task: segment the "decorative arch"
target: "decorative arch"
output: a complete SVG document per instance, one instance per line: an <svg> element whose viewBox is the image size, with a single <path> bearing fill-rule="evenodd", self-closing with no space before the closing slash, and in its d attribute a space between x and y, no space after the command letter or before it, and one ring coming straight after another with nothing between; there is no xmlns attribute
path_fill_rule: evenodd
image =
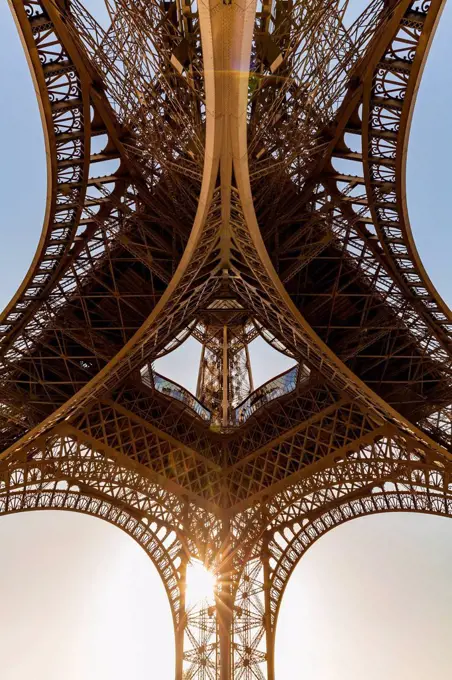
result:
<svg viewBox="0 0 452 680"><path fill-rule="evenodd" d="M163 619L160 625L164 624L162 630L165 634L163 647L154 645L154 649L157 653L157 663L162 664L168 677L174 677L174 665L177 661L177 619L180 618L179 601L174 602L173 573L172 567L178 559L170 556L174 552L175 532L163 526L159 527L155 522L141 520L133 514L104 498L97 498L81 491L74 485L56 483L53 489L41 490L17 490L9 496L0 495L0 523L5 515L29 514L35 511L40 511L55 510L87 515L108 523L129 536L144 552L155 568L160 578L156 574L149 573L150 578L148 589L147 598L151 597L151 615L155 608L155 595L162 595L162 600L158 599L157 613ZM22 524L16 526L19 530L18 541L22 542L22 529L29 536L30 529ZM95 542L92 558L97 562L99 555L99 546ZM60 557L61 549L57 548L55 552L58 568L61 569ZM171 614L169 619L164 596L161 589L165 591ZM105 592L101 601L103 607L105 596L108 610L109 595ZM27 604L25 608L26 616L33 613L33 604L30 611ZM99 622L94 629L95 635L100 634ZM133 608L127 607L125 613L133 614ZM71 612L76 604L69 599ZM140 599L135 604L135 608L144 604ZM50 593L51 599L56 595L52 588ZM84 581L78 578L78 586L83 585ZM69 604L63 599L65 610ZM83 656L88 653L83 645ZM12 564L14 570L17 555ZM130 640L126 646L132 649ZM69 522L69 529L75 528ZM8 544L8 530L5 537ZM149 609L146 609L146 616L149 616ZM179 588L179 580L174 584ZM41 534L41 543L45 536ZM106 591L112 591L110 586ZM129 602L127 597L123 602ZM171 636L171 621L173 633Z"/></svg>
<svg viewBox="0 0 452 680"><path fill-rule="evenodd" d="M58 433L54 434L26 452L22 459L3 463L0 472L0 516L22 512L47 509L73 511L97 517L114 525L121 529L137 542L151 559L158 572L167 593L174 624L176 630L181 618L181 604L180 573L183 549L178 523L173 514L182 503L160 488L158 492L154 491L154 484L135 470L129 470L110 459L90 449L80 441ZM170 498L173 510L168 508Z"/></svg>
<svg viewBox="0 0 452 680"><path fill-rule="evenodd" d="M413 562L410 551L413 543L418 546L422 536L410 533L420 526L426 537L437 531L446 531L445 536L450 535L451 526L446 527L438 520L431 524L424 525L420 523L418 515L422 514L438 517L452 517L452 496L437 494L404 492L394 489L380 493L376 492L366 497L354 499L326 512L311 523L306 524L298 536L301 546L301 552L290 574L286 579L282 596L278 604L273 640L273 644L276 648L276 658L277 668L276 679L281 680L281 656L285 656L284 652L289 652L289 659L293 662L292 655L287 645L280 643L288 633L288 623L294 621L295 612L292 606L304 608L304 596L298 591L299 587L306 594L306 578L309 573L307 584L315 579L321 563L322 577L317 596L310 605L310 612L313 616L312 624L318 635L321 618L316 619L315 612L322 601L323 594L321 585L328 576L329 569L343 575L340 580L333 579L333 586L326 596L326 611L331 615L336 606L330 607L334 594L351 594L351 605L353 616L347 611L342 622L334 618L328 623L328 613L326 621L326 629L330 628L330 637L325 633L330 644L332 639L337 633L337 625L344 625L345 644L352 630L352 617L358 626L367 618L366 612L373 611L373 606L370 610L366 597L366 592L369 588L374 589L381 598L383 590L391 603L399 596L398 590L389 586L389 593L386 579L389 571L396 571L396 565L404 574ZM379 554L385 543L388 539L388 554L382 553L385 557L379 567L379 574L364 581L367 587L354 599L354 584L359 573L354 572L354 577L350 579L343 576L347 563L351 556L358 556L357 564L361 566L362 560L369 565L373 564L373 559ZM353 532L348 533L348 542L339 529L338 537L330 537L325 541L329 547L323 546L323 551L319 545L316 549L320 550L321 558L317 555L316 551L308 557L309 564L300 566L301 559L310 548L333 529L337 528L356 519L361 519L364 524L357 523L361 528L353 527ZM305 634L310 625L310 616L306 616L306 611L304 616L300 615L299 626L295 623L294 637L290 636L291 646L296 639L304 642L305 651L314 643L315 654L311 656L309 666L319 672L316 656L319 651L316 647L313 639L306 640L301 633ZM390 524L373 524L369 519L369 524L363 519L375 515L393 515L397 512L406 514L404 518L408 523L396 523L397 529L395 533L391 533L392 522L394 518L386 517ZM427 552L428 557L424 566L426 578L430 568L435 569L438 565L428 559L434 554L437 543L437 536L429 546L434 549ZM399 535L406 535L407 541L406 547L407 553L403 551L398 553L393 545ZM384 641L384 636L377 648L384 651L381 658L382 666L387 668L391 658L389 650L380 644ZM400 645L399 630L403 630L406 619L401 622L402 628L397 627L391 631L395 645ZM380 634L380 629L385 632L380 613L374 622L376 635ZM345 559L338 558L340 565L331 564L331 555L337 555L338 550L345 555ZM297 550L295 539L291 546L287 548L287 557L292 550ZM370 653L369 668L376 669L373 665L376 660ZM422 605L416 601L416 610L423 612ZM373 549L374 538L379 546L374 553ZM343 648L346 655L349 651L346 644ZM297 653L303 655L303 651L297 646ZM432 633L436 631L433 617L432 624L433 628ZM400 596L398 603L407 601ZM358 607L364 600L365 608ZM411 516L411 523L408 515L414 515L415 512L417 517ZM332 655L337 662L338 656ZM286 594L284 590L290 584ZM429 606L425 600L423 606ZM380 574L385 574L383 581ZM323 627L326 620L323 616ZM302 568L304 576L299 572ZM397 557L392 554L395 550ZM336 547L331 550L332 544ZM282 602L282 611L279 609ZM297 574L292 573L298 569ZM370 530L370 536L366 535Z"/></svg>
<svg viewBox="0 0 452 680"><path fill-rule="evenodd" d="M269 544L270 566L271 573L269 587L272 631L276 630L278 616L284 593L291 575L306 552L320 537L340 525L359 517L390 512L413 512L448 517L452 517L452 486L449 481L451 472L437 468L423 469L424 482L422 482L414 463L405 481L388 481L380 482L372 487L367 486L360 492L352 492L332 502L327 502L317 511L299 516L298 520L283 523L273 531ZM307 498L311 501L313 494L309 494Z"/></svg>

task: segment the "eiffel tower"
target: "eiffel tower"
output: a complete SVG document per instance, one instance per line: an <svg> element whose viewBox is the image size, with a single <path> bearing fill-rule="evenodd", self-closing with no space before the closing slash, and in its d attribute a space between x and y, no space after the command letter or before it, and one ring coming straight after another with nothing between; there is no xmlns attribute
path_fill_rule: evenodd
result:
<svg viewBox="0 0 452 680"><path fill-rule="evenodd" d="M422 266L409 224L405 193L405 163L411 116L423 68L444 0L371 0L356 20L348 21L347 0L117 0L107 0L97 20L79 0L9 0L34 79L42 117L48 159L48 189L45 220L38 249L26 277L2 315L0 327L0 513L49 508L83 512L115 524L136 540L156 566L168 594L175 630L176 680L274 680L274 636L285 585L304 552L325 532L355 517L394 510L452 515L451 403L452 399L452 316ZM196 395L157 372L155 361L179 346L191 335L203 344ZM294 367L254 390L248 347L257 335L293 360ZM187 606L186 573L191 560L201 560L216 576L214 602Z"/></svg>

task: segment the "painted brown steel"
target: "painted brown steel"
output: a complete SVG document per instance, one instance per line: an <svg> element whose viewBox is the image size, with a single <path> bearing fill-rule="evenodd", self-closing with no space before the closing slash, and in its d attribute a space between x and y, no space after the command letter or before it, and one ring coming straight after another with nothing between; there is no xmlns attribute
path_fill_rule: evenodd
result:
<svg viewBox="0 0 452 680"><path fill-rule="evenodd" d="M407 73L406 82L393 83L393 92L385 95L395 108L397 101L401 107L395 134L395 183L379 191L379 196L369 200L376 229L384 249L395 271L395 276L399 276L405 289L430 326L434 327L436 334L446 351L450 354L450 325L452 321L452 313L434 287L423 266L415 245L409 221L406 199L406 164L410 125L419 84L432 39L444 5L440 2L432 2L424 15L409 11L405 20L408 27L410 21L420 24L418 43L406 59L406 64L402 60L392 68L406 69ZM378 71L385 68L385 57L365 84L363 114L363 158L368 195L372 197L372 180L369 173L370 155L369 131L371 112L370 99L375 95L375 84L378 80ZM402 243L395 238L392 242L382 226L382 219L375 207L376 202L385 200L385 193L390 194L386 199L394 214L398 213L398 224L392 228L401 232L404 247L401 251ZM397 55L397 49L390 45L388 49L388 60ZM384 92L381 86L377 90L378 98L384 106ZM388 61L387 74L391 72L391 61ZM395 200L391 195L395 191ZM409 269L409 276L404 272ZM374 164L379 162L373 159Z"/></svg>
<svg viewBox="0 0 452 680"><path fill-rule="evenodd" d="M405 373L396 366L388 379L415 391L417 383L431 383L443 402L447 399L448 363L424 356L423 344L437 332L427 324L389 258L366 229L368 215L355 220L352 205L379 207L369 181L367 194L353 198L333 185L363 186L366 179L333 172L329 164L334 157L362 158L346 149L343 134L360 132L359 105L402 24L414 9L422 27L407 91L410 105L425 49L435 29L430 7L407 0L371 4L357 34L345 32L337 2L301 0L292 6L209 0L193 5L183 1L167 7L139 1L111 4L113 25L104 33L77 0L72 11L46 1L65 49L71 45L91 83L90 96L96 113L92 126L102 125L128 174L118 181L118 193L104 198L113 207L127 198L128 229L106 228L89 213L87 221L102 238L99 258L86 245L74 254L74 277L84 270L87 281L98 281L96 313L88 313L89 285L77 283L76 305L70 295L61 298L64 335L55 332L62 319L48 310L48 327L39 329L36 315L26 325L24 346L3 369L5 403L10 378L18 375L18 391L49 402L39 423L0 455L0 513L59 506L106 516L151 550L169 595L175 624L177 680L274 680L274 637L278 610L287 580L307 547L326 530L354 516L393 509L450 514L451 453L434 441L372 388L376 382L352 369L355 356L379 367L381 383L394 354L411 368ZM225 354L234 323L243 325L250 317L264 336L297 360L304 377L291 392L266 404L237 428L214 427L191 413L184 402L159 393L143 380L139 370L186 337L187 328L207 343L198 324L217 322ZM323 258L345 274L326 294L332 309L344 313L334 325L343 342L332 342L330 325L306 315L290 287L308 272L321 271ZM169 244L155 226L170 218L155 190L155 174L140 174L155 158L165 168L169 206L198 206L182 230L191 236L168 249L168 260L155 262ZM189 559L199 558L218 575L214 602L187 610L185 587ZM153 301L141 306L143 279L122 277L139 267L161 279L145 292ZM287 79L275 98L255 96L256 74L274 83ZM352 287L359 304L380 309L369 329L366 314L353 318L354 299L339 287ZM279 186L295 202L293 210L279 200L265 213L265 195ZM273 163L296 127L300 115L304 124L286 161ZM279 231L287 249L302 247L285 271L280 265ZM307 234L318 228L323 236L304 245L297 224L309 211ZM230 408L232 396L224 357L223 415ZM109 103L133 126L135 138L116 125ZM187 100L187 123L182 154L176 132L183 120L180 109ZM289 135L278 149L277 129L286 116ZM339 65L339 85L328 81L330 59ZM162 93L169 104L161 127L156 117ZM156 143L144 160L137 162L137 151L152 140ZM18 436L9 411L5 411L5 431ZM441 417L428 431L447 430L449 421ZM139 72L142 65L155 89L148 92ZM395 338L396 348L375 345L386 337ZM434 398L421 390L427 416ZM405 315L395 324L393 304L400 305ZM153 200L160 201L150 222L146 217ZM335 222L328 222L328 201L333 205ZM241 344L255 337L243 327ZM393 163L399 183L405 167ZM258 109L262 114L261 128L252 117ZM197 188L200 158L202 165L202 187ZM294 79L298 101L287 86ZM56 288L71 279L61 273ZM49 307L55 299L52 291L43 303ZM121 77L117 59L128 65ZM195 126L192 110L202 111ZM258 108L268 98L268 109Z"/></svg>
<svg viewBox="0 0 452 680"><path fill-rule="evenodd" d="M14 331L37 311L41 298L58 280L64 261L74 241L83 204L89 166L90 122L89 82L79 72L65 48L57 39L50 43L46 54L45 37L42 45L35 39L38 34L55 36L52 19L40 12L40 3L11 0L11 8L25 49L39 104L45 140L48 190L43 228L35 255L28 271L19 288L0 316L1 333L0 341L6 344ZM79 112L80 120L73 120L72 132L64 130L65 126L55 114L58 106L62 111L71 107ZM69 178L63 191L64 168L71 168L79 167L74 178ZM64 210L67 195L71 192L76 194L74 210ZM67 224L59 223L57 214L63 210ZM75 147L65 152L65 142ZM64 231L56 240L53 233ZM67 73L67 83L57 82L65 79Z"/></svg>

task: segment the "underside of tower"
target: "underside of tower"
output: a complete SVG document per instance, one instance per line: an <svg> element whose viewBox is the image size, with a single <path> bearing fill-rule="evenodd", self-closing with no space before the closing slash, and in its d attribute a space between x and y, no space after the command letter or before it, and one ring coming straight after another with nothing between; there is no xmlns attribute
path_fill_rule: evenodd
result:
<svg viewBox="0 0 452 680"><path fill-rule="evenodd" d="M176 680L274 680L274 640L280 603L291 572L310 545L326 531L357 516L400 509L451 515L452 313L433 286L418 255L406 208L405 167L410 121L423 67L444 0L371 0L354 21L348 21L347 0L258 0L108 0L96 19L80 0L10 0L39 98L47 150L49 180L45 221L36 256L18 291L1 315L0 335L0 513L55 507L84 512L117 524L141 545L156 565L168 594L175 626ZM196 392L158 373L156 361L182 345L191 336L202 344ZM293 367L258 387L253 382L249 346L258 336L293 360ZM213 603L186 604L186 568L192 559L202 560L217 577Z"/></svg>

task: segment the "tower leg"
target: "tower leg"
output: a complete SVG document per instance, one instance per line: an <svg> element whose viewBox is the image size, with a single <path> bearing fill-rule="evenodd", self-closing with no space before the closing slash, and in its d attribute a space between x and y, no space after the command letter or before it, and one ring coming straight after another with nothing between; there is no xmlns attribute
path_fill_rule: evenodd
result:
<svg viewBox="0 0 452 680"><path fill-rule="evenodd" d="M272 625L271 610L270 587L271 587L270 578L270 568L269 559L270 557L267 540L264 540L263 553L262 552L263 574L264 598L265 611L264 616L266 647L267 669L267 680L275 680L274 661L274 630Z"/></svg>
<svg viewBox="0 0 452 680"><path fill-rule="evenodd" d="M179 620L176 625L175 636L175 662L176 666L175 673L175 680L183 680L184 641L186 620L186 596L185 598L186 586L187 558L185 551L181 557L182 561L180 567L180 611Z"/></svg>
<svg viewBox="0 0 452 680"><path fill-rule="evenodd" d="M231 568L230 561L231 552L229 530L230 530L229 523L226 519L223 525L222 556L218 578L218 585L219 587L216 602L217 611L218 641L220 656L219 680L232 680L233 676L232 655L232 635L233 613L233 602L231 576L230 572ZM227 330L225 326L225 334Z"/></svg>
<svg viewBox="0 0 452 680"><path fill-rule="evenodd" d="M220 669L219 680L232 680L232 648L231 644L232 628L232 599L230 596L223 599L217 606L219 646L220 656Z"/></svg>

